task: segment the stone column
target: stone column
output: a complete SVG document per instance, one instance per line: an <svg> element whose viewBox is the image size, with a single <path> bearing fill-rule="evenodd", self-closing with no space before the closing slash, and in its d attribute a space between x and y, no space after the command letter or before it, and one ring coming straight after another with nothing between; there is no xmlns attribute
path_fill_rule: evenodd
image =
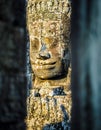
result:
<svg viewBox="0 0 101 130"><path fill-rule="evenodd" d="M99 0L87 0L89 1L81 0L74 0L72 4L72 30L71 34L72 38L72 94L73 99L72 120L72 130L100 130L101 128L101 102L100 104L101 98L101 91L100 93L101 87L101 57L100 59L101 51L101 1Z"/></svg>
<svg viewBox="0 0 101 130"><path fill-rule="evenodd" d="M25 130L25 125L24 121L26 114L26 75L25 77L26 71L26 42L25 23L25 0L16 0L18 1L12 0L0 0L0 130Z"/></svg>
<svg viewBox="0 0 101 130"><path fill-rule="evenodd" d="M70 42L70 15L71 11L70 4L68 0L28 0L27 13L27 24L29 33L30 43L30 58L32 70L33 78L33 83L29 98L28 99L28 123L28 129L31 130L52 130L63 129L65 130L69 128L69 123L71 108L71 101L70 80L70 75L71 71L70 66L70 52L69 48Z"/></svg>

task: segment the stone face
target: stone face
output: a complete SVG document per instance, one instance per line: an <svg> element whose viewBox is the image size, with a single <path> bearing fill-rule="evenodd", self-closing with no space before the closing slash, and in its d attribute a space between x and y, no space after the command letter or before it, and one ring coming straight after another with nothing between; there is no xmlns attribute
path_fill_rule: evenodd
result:
<svg viewBox="0 0 101 130"><path fill-rule="evenodd" d="M65 37L63 33L64 32L60 30L60 28L63 29L62 26L62 24L60 20L54 21L50 21L52 20L46 21L45 20L41 22L39 21L37 21L33 23L32 28L33 32L31 32L30 37L30 44L31 42L30 50L30 54L31 58L32 68L35 74L38 78L45 79L49 79L55 77L55 78L60 76L64 76L67 72L69 63L69 59L68 44L66 44L63 40L62 35ZM61 34L61 38L60 36Z"/></svg>
<svg viewBox="0 0 101 130"><path fill-rule="evenodd" d="M65 112L65 116L69 114L70 117L71 102L70 81L70 73L71 69L69 69L70 61L70 52L69 48L70 42L70 4L68 1L64 0L57 1L53 0L42 0L37 1L35 0L28 0L27 13L27 25L29 33L30 43L30 56L32 71L34 76L33 79L33 84L28 101L28 128L33 130L40 129L47 129L49 126L51 130L51 127L57 128L56 126L58 126L58 128L63 128L65 126L60 126L62 125L64 120L63 118ZM69 117L67 116L65 122L69 120ZM59 127L58 123L60 123L61 124Z"/></svg>
<svg viewBox="0 0 101 130"><path fill-rule="evenodd" d="M25 125L24 121L26 114L26 75L25 77L26 71L26 42L25 23L25 1L23 0L21 1L19 0L15 2L14 0L4 1L6 0L1 0L0 3L0 10L1 8L0 15L0 130L6 130L4 129L15 130L23 130L25 129Z"/></svg>

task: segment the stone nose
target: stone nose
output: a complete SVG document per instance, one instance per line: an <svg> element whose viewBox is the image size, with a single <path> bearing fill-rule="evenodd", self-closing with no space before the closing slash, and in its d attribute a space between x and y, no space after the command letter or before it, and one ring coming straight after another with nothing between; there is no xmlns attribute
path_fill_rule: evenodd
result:
<svg viewBox="0 0 101 130"><path fill-rule="evenodd" d="M40 53L39 51L39 58L45 60L45 59L49 59L50 57L50 56L49 52L45 51L41 51Z"/></svg>
<svg viewBox="0 0 101 130"><path fill-rule="evenodd" d="M50 58L50 54L48 50L47 49L46 45L44 44L42 44L41 50L39 52L37 57L38 59L42 59L45 60Z"/></svg>

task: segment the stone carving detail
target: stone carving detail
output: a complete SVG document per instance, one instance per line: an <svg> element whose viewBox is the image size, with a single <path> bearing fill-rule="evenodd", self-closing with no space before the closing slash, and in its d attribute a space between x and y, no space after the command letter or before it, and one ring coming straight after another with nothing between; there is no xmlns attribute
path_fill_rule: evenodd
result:
<svg viewBox="0 0 101 130"><path fill-rule="evenodd" d="M70 36L70 3L66 0L58 0L60 1L52 0L30 0L28 1L27 12L27 17L28 19L27 24L29 33L30 43L30 56L31 64L33 75L33 84L28 101L28 128L33 130L40 129L55 129L67 127L67 126L63 124L68 124L69 119L70 115L71 105L70 79L70 74L71 69L69 68L70 62L70 53L69 48L70 40L69 42Z"/></svg>

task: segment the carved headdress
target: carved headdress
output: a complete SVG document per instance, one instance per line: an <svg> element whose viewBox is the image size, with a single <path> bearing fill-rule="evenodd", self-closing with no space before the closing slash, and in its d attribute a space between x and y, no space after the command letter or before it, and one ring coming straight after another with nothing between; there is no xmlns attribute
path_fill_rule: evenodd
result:
<svg viewBox="0 0 101 130"><path fill-rule="evenodd" d="M70 17L70 2L67 0L28 0L28 9L27 7L28 11L28 15L29 13L28 17L28 21L31 22L41 19L44 20L61 20L61 18L64 14L68 17Z"/></svg>
<svg viewBox="0 0 101 130"><path fill-rule="evenodd" d="M61 29L60 27L61 32L61 36L62 40L68 44L69 44L69 40L70 28L70 17L71 9L69 0L28 0L27 13L27 21L28 29L30 32L31 33L33 23L38 21L60 21L61 25Z"/></svg>

